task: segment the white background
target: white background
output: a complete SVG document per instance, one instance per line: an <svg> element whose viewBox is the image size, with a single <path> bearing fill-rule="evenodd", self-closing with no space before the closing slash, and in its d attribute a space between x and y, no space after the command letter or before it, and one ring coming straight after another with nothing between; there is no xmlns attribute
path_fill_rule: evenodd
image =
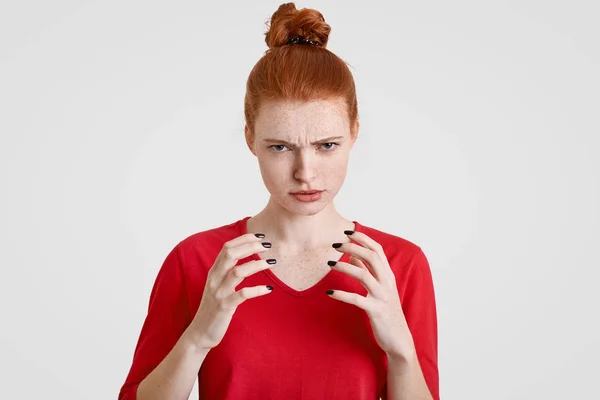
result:
<svg viewBox="0 0 600 400"><path fill-rule="evenodd" d="M297 8L318 8L332 27L328 48L350 64L359 90L360 138L352 152L347 179L335 202L343 216L418 243L430 260L438 302L440 389L444 400L571 399L593 397L597 392L599 346L600 188L600 87L599 4L593 1L455 1L423 2L326 2L296 3ZM264 24L281 3L273 1L2 1L0 8L0 314L0 399L115 399L126 376L156 273L169 250L185 236L258 213L268 199L256 162L243 141L243 99L248 73L265 51Z"/></svg>

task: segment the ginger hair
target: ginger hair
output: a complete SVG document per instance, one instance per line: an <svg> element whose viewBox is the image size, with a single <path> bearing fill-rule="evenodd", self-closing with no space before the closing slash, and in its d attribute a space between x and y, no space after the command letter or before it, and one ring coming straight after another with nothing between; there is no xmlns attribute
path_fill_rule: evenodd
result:
<svg viewBox="0 0 600 400"><path fill-rule="evenodd" d="M351 127L358 119L358 113L356 91L353 76L346 63L327 48L331 28L319 11L305 8L297 10L294 3L283 3L266 23L268 29L264 36L268 49L252 69L247 80L244 104L244 112L246 123L246 135L253 138L255 121L262 104L266 101L275 100L310 101L315 100L341 100L345 105ZM311 44L287 44L288 39L298 36L318 42L319 46Z"/></svg>

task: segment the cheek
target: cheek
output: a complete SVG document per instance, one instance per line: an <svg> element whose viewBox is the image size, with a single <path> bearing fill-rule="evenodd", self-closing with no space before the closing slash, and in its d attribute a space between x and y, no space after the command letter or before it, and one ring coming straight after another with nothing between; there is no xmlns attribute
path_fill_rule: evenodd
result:
<svg viewBox="0 0 600 400"><path fill-rule="evenodd" d="M348 162L348 153L341 153L332 159L325 161L323 166L322 171L326 177L331 180L339 180L345 178Z"/></svg>
<svg viewBox="0 0 600 400"><path fill-rule="evenodd" d="M278 183L284 180L288 173L288 169L287 165L284 160L278 159L271 157L260 157L258 161L261 174L265 183L268 187Z"/></svg>

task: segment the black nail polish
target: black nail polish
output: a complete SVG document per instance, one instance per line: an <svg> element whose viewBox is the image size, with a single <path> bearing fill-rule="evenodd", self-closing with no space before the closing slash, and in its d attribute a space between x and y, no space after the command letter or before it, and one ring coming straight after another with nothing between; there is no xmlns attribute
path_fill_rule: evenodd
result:
<svg viewBox="0 0 600 400"><path fill-rule="evenodd" d="M272 289L273 291L273 287L269 285L265 287L267 288L267 289L271 291Z"/></svg>
<svg viewBox="0 0 600 400"><path fill-rule="evenodd" d="M336 261L329 261L326 263L330 266L332 266L336 265Z"/></svg>
<svg viewBox="0 0 600 400"><path fill-rule="evenodd" d="M346 230L345 229L344 234L349 235L351 235L355 232L351 230Z"/></svg>
<svg viewBox="0 0 600 400"><path fill-rule="evenodd" d="M334 248L340 248L342 245L342 243L333 243L332 246Z"/></svg>
<svg viewBox="0 0 600 400"><path fill-rule="evenodd" d="M333 294L335 292L332 290L326 290L326 293L329 295Z"/></svg>
<svg viewBox="0 0 600 400"><path fill-rule="evenodd" d="M255 236L259 238L264 238L265 236L264 234L260 233L255 233Z"/></svg>
<svg viewBox="0 0 600 400"><path fill-rule="evenodd" d="M262 245L266 248L271 248L271 243L269 242L262 242Z"/></svg>
<svg viewBox="0 0 600 400"><path fill-rule="evenodd" d="M276 263L276 259L268 259L265 261L269 264L274 264Z"/></svg>

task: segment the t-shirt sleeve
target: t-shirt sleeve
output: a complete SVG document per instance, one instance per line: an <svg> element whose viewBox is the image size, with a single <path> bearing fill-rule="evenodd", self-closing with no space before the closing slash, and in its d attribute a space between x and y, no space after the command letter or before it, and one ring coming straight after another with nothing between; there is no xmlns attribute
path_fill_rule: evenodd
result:
<svg viewBox="0 0 600 400"><path fill-rule="evenodd" d="M409 261L408 272L405 282L397 284L404 286L404 290L400 290L402 307L413 339L418 359L426 382L434 400L439 400L438 344L437 314L434 288L431 270L427 258L420 247ZM382 399L387 400L387 384L383 391Z"/></svg>
<svg viewBox="0 0 600 400"><path fill-rule="evenodd" d="M175 246L166 257L156 277L150 296L147 315L143 324L134 353L132 364L125 382L121 388L118 396L118 400L135 400L138 386L143 379L156 367L173 348L191 321L186 287L180 260L179 246Z"/></svg>

